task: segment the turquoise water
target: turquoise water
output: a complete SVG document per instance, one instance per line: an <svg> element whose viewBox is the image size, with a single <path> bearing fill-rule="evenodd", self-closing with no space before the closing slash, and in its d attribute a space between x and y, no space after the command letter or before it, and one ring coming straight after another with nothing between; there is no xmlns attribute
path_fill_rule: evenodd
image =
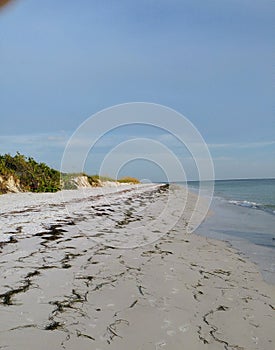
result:
<svg viewBox="0 0 275 350"><path fill-rule="evenodd" d="M215 180L215 191L214 193L215 197L219 197L225 199L230 203L238 206L247 207L254 209L258 209L263 210L275 215L275 179L242 179L238 180ZM188 182L188 187L197 189L199 182L192 182Z"/></svg>
<svg viewBox="0 0 275 350"><path fill-rule="evenodd" d="M215 181L215 189L211 209L214 214L207 218L196 231L198 234L212 238L224 240L229 242L242 253L256 263L259 267L265 280L270 283L275 284L275 179L250 179L248 180L221 180ZM198 182L188 182L188 189L198 190Z"/></svg>

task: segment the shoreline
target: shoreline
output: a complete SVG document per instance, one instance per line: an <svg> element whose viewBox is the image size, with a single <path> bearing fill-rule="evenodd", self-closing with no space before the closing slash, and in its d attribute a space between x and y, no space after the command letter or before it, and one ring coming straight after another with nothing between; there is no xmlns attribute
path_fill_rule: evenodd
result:
<svg viewBox="0 0 275 350"><path fill-rule="evenodd" d="M273 216L269 212L243 207L238 207L226 201L225 199L214 196L210 209L214 215L209 215L196 231L198 235L215 239L226 242L231 246L244 258L249 260L255 264L261 273L265 282L270 284L275 285L275 268L273 223L272 225ZM249 217L249 223L247 219Z"/></svg>
<svg viewBox="0 0 275 350"><path fill-rule="evenodd" d="M168 232L155 232L155 241L129 249L104 245L103 236L115 245L117 237L110 232L110 228L124 236L129 228L133 230L153 220L155 231L162 231L173 217L168 217L156 222L149 217L157 214L169 190L177 204L181 197L174 188L159 190L159 185L147 185L143 192L133 188L119 196L110 190L103 202L96 189L91 204L91 192L83 199L83 193L75 196L73 201L67 197L67 212L51 201L45 205L42 200L38 203L46 217L47 211L52 224L47 230L36 232L37 226L25 226L34 232L1 247L0 260L0 345L9 349L25 350L48 349L103 349L182 350L182 345L191 350L216 349L273 350L275 341L272 325L275 300L275 287L264 282L254 263L241 257L239 253L225 242L187 233L186 228L196 196L188 196L187 207L178 223ZM30 200L29 207L17 215L24 221L41 217L41 212L36 212L35 201ZM58 210L60 215L53 224L53 215ZM16 212L22 205L18 199ZM148 239L143 228L142 234ZM4 204L1 208L3 214L5 208ZM6 203L6 215L9 208ZM138 239L134 234L131 238Z"/></svg>

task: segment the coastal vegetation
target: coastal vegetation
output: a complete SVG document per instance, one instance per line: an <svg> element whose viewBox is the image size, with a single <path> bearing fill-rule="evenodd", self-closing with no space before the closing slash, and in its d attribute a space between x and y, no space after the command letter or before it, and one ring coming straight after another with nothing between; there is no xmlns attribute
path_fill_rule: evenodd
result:
<svg viewBox="0 0 275 350"><path fill-rule="evenodd" d="M140 182L137 178L131 177L124 177L120 179L115 179L111 177L107 176L98 175L98 174L93 175L89 175L85 173L69 173L63 174L62 172L61 176L62 188L67 189L75 189L79 187L85 187L91 185L89 186L96 187L100 187L107 183L118 183L139 184Z"/></svg>
<svg viewBox="0 0 275 350"><path fill-rule="evenodd" d="M18 152L13 156L9 154L0 155L0 194L11 192L55 192L64 189L76 189L80 187L99 187L103 185L107 182L128 183L135 184L139 183L139 180L133 177L124 177L120 179L114 179L108 176L94 175L88 175L85 173L62 173L50 167L44 163L40 163L36 161L31 157L26 157Z"/></svg>
<svg viewBox="0 0 275 350"><path fill-rule="evenodd" d="M124 177L118 180L119 183L128 183L137 184L141 182L136 178L132 177L127 177L129 176L125 177Z"/></svg>
<svg viewBox="0 0 275 350"><path fill-rule="evenodd" d="M0 183L0 192L3 193L7 192L6 184L12 177L14 184L18 185L18 190L34 192L55 192L61 189L60 182L60 175L59 171L51 168L44 163L40 163L36 162L33 158L25 156L17 152L15 156L11 156L10 154L0 155L0 175L2 179Z"/></svg>

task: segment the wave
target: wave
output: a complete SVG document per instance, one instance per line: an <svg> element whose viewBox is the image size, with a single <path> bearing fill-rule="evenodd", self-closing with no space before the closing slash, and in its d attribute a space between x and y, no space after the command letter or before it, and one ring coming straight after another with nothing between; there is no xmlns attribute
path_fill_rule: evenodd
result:
<svg viewBox="0 0 275 350"><path fill-rule="evenodd" d="M238 206L245 207L249 208L262 210L270 213L274 215L275 215L275 206L273 205L267 205L259 203L249 201L245 200L229 200L228 202L231 204L237 205Z"/></svg>

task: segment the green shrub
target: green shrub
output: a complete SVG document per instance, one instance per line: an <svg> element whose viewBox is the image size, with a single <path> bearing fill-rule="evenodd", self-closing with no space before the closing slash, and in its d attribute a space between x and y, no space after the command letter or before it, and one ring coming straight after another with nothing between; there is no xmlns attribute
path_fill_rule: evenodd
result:
<svg viewBox="0 0 275 350"><path fill-rule="evenodd" d="M28 158L18 152L17 152L15 156L11 156L10 154L0 155L0 175L6 179L10 176L13 176L15 180L20 180L20 186L24 191L39 192L55 192L60 190L60 172L56 170L51 168L44 163L37 163L34 159L30 157Z"/></svg>
<svg viewBox="0 0 275 350"><path fill-rule="evenodd" d="M140 182L137 178L131 177L124 177L120 179L119 178L118 182L123 183L139 184Z"/></svg>

